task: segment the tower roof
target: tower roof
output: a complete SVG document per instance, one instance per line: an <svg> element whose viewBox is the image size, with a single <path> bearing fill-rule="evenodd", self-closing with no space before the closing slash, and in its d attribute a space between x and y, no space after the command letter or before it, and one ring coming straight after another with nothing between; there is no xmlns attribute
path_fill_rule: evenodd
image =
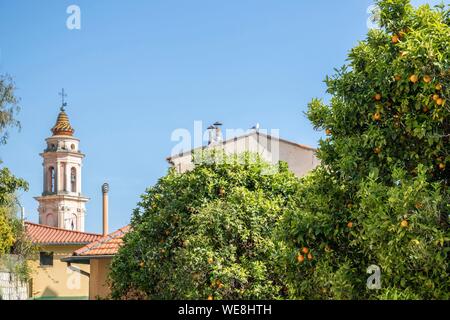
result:
<svg viewBox="0 0 450 320"><path fill-rule="evenodd" d="M57 135L65 135L72 136L74 132L74 130L71 125L68 117L64 110L64 108L61 108L61 110L58 116L56 123L52 129L51 130L54 136Z"/></svg>

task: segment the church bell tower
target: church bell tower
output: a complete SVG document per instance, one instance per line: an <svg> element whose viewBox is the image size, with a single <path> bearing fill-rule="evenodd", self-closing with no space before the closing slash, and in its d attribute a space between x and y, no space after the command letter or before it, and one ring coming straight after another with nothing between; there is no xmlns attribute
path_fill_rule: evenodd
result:
<svg viewBox="0 0 450 320"><path fill-rule="evenodd" d="M86 211L85 204L89 199L82 195L81 186L82 161L84 156L79 149L79 140L73 136L74 130L65 111L66 104L64 101L64 90L62 94L63 99L61 108L56 123L52 129L52 136L46 139L46 149L40 154L43 159L43 191L41 196L35 198L39 203L39 224L71 230L80 231L84 232L85 218Z"/></svg>

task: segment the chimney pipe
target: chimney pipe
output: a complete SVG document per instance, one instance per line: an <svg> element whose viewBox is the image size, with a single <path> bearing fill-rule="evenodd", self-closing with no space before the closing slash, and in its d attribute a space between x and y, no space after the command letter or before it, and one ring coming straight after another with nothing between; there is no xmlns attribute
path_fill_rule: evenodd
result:
<svg viewBox="0 0 450 320"><path fill-rule="evenodd" d="M223 140L222 133L221 129L222 123L217 121L218 122L214 123L214 126L216 130L216 139L215 139L217 143L221 143Z"/></svg>
<svg viewBox="0 0 450 320"><path fill-rule="evenodd" d="M108 234L108 199L109 185L108 183L104 183L102 186L103 202L103 236L109 235Z"/></svg>
<svg viewBox="0 0 450 320"><path fill-rule="evenodd" d="M214 133L215 129L215 127L211 125L212 126L207 127L209 136L208 141L208 145L210 145L214 143L215 137Z"/></svg>

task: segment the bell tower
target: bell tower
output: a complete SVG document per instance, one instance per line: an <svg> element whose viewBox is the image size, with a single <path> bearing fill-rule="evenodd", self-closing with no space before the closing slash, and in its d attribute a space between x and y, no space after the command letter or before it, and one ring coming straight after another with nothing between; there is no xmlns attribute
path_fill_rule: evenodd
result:
<svg viewBox="0 0 450 320"><path fill-rule="evenodd" d="M46 149L40 154L43 159L43 190L42 195L34 198L39 202L38 213L39 211L39 224L71 230L80 231L84 232L85 216L86 212L85 205L89 199L82 195L81 186L82 161L84 157L79 148L79 140L73 136L74 130L65 111L66 104L64 101L65 94L63 89L62 94L62 105L56 123L52 129L52 136L46 139Z"/></svg>

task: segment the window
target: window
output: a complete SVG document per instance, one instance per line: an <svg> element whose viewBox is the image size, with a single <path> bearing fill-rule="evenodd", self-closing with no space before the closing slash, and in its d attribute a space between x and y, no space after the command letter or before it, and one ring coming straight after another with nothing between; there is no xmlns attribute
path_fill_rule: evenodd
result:
<svg viewBox="0 0 450 320"><path fill-rule="evenodd" d="M42 267L46 267L53 266L53 252L40 252L40 266Z"/></svg>
<svg viewBox="0 0 450 320"><path fill-rule="evenodd" d="M76 182L76 168L72 167L71 170L71 192L77 192L76 187L77 189Z"/></svg>
<svg viewBox="0 0 450 320"><path fill-rule="evenodd" d="M54 167L49 167L49 182L48 191L52 193L55 193L56 191L56 183L55 179L56 179L55 175L55 171Z"/></svg>

